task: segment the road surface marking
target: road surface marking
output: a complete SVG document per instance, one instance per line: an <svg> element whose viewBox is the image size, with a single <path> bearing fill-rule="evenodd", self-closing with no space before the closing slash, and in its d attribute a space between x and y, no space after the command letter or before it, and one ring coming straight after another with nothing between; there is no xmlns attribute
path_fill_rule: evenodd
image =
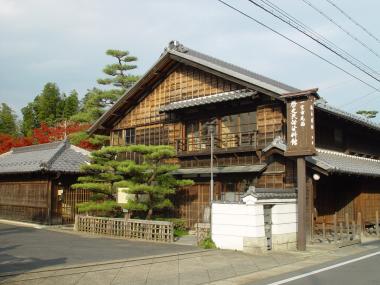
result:
<svg viewBox="0 0 380 285"><path fill-rule="evenodd" d="M373 253L356 258L343 262L339 263L326 267L316 270L306 273L295 276L285 279L271 283L265 284L268 285L277 285L286 284L286 283L300 279L326 271L353 263L375 256L380 254L380 251L378 251Z"/></svg>

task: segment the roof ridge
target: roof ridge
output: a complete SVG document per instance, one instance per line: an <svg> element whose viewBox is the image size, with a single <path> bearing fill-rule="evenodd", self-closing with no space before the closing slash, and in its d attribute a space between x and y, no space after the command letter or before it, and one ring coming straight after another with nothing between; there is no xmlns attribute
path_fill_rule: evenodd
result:
<svg viewBox="0 0 380 285"><path fill-rule="evenodd" d="M48 142L50 143L34 144L28 146L16 147L15 147L10 150L10 152L15 153L20 153L33 151L40 150L53 149L54 147L52 146L56 146L63 142L61 139L60 141Z"/></svg>
<svg viewBox="0 0 380 285"><path fill-rule="evenodd" d="M48 170L51 166L57 159L63 151L63 150L67 148L70 144L69 144L67 139L64 140L59 142L61 143L56 146L60 146L59 147L49 160L40 164L40 167L45 170Z"/></svg>
<svg viewBox="0 0 380 285"><path fill-rule="evenodd" d="M337 151L333 150L318 148L317 147L317 152L327 153L328 154L332 154L340 156L352 158L360 160L370 161L380 163L380 160L376 159L363 157L352 155Z"/></svg>

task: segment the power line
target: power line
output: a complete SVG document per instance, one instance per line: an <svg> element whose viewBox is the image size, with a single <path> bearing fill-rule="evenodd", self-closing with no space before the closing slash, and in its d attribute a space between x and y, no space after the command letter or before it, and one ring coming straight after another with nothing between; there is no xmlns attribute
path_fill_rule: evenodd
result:
<svg viewBox="0 0 380 285"><path fill-rule="evenodd" d="M364 68L353 62L345 56L341 54L341 53L330 47L325 43L321 41L317 38L298 26L293 23L293 22L286 19L265 7L261 5L253 0L247 0L251 3L270 14L285 23L297 30L316 42L332 52L344 60L357 68L361 71L374 79L380 83L380 79Z"/></svg>
<svg viewBox="0 0 380 285"><path fill-rule="evenodd" d="M365 32L371 37L379 43L380 43L380 40L367 29L362 25L355 20L343 10L339 7L332 1L330 0L326 0L329 4L333 6L340 12L350 20L357 26L363 30Z"/></svg>
<svg viewBox="0 0 380 285"><path fill-rule="evenodd" d="M349 53L338 46L326 38L322 35L316 32L306 25L285 11L270 1L268 0L260 0L260 1L269 6L277 12L279 13L297 25L301 26L305 30L310 33L317 38L321 39L326 45L329 45L338 50L343 53L358 64L374 73L379 74L378 72L361 61L353 56Z"/></svg>
<svg viewBox="0 0 380 285"><path fill-rule="evenodd" d="M235 7L227 3L222 0L216 0L219 2L233 10L246 17L260 25L264 27L278 35L310 53L338 69L355 79L359 81L373 89L377 91L380 91L380 89L379 89L371 84L361 79L355 75L347 71L341 67L327 59L321 56L315 52L307 48L300 44L283 34L265 24L242 11Z"/></svg>
<svg viewBox="0 0 380 285"><path fill-rule="evenodd" d="M336 26L340 29L346 34L361 45L368 50L377 57L380 58L380 55L366 44L359 39L354 35L348 31L342 26L336 22L329 16L321 10L319 9L310 2L307 0L300 0L302 1L320 14L327 19Z"/></svg>
<svg viewBox="0 0 380 285"><path fill-rule="evenodd" d="M350 106L349 110L354 111L356 109L362 108L363 107L367 108L370 106L368 106L369 104L374 102L375 101L379 100L380 98L379 96L375 96L377 97L369 98L368 99L370 100L366 100L359 102L360 104L355 106L355 107Z"/></svg>
<svg viewBox="0 0 380 285"><path fill-rule="evenodd" d="M368 97L373 94L377 93L379 91L373 90L375 91L372 91L366 94L356 98L346 103L339 106L340 108L348 106L354 104L352 103L357 103L355 102L360 101L365 98Z"/></svg>
<svg viewBox="0 0 380 285"><path fill-rule="evenodd" d="M339 47L337 45L330 41L322 35L314 31L296 18L291 15L269 0L260 0L260 1L274 9L278 12L286 17L291 20L295 22L314 35L320 38L329 44L333 46L343 52L348 56L354 60L365 66L371 70L378 74L377 71L375 71L359 60L352 56L347 52ZM342 107L350 105L367 97L373 94L377 93L376 89L375 91L371 91L370 93L366 94L346 103L341 106ZM323 89L325 90L340 84L343 82L338 83ZM347 83L348 80L343 81Z"/></svg>

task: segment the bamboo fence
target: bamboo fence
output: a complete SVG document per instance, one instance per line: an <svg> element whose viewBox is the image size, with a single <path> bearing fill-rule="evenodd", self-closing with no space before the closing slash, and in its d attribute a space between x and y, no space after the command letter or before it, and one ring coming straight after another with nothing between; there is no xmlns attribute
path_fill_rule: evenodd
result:
<svg viewBox="0 0 380 285"><path fill-rule="evenodd" d="M93 234L118 237L129 239L134 239L168 243L173 242L174 232L173 224L171 222L163 221L157 221L133 219L111 218L99 217L76 215L75 218L75 231L84 232Z"/></svg>

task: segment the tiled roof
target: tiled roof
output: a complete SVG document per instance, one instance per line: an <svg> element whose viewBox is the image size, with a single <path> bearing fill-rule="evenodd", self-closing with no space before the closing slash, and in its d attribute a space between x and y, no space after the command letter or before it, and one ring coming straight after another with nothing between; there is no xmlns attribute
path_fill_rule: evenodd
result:
<svg viewBox="0 0 380 285"><path fill-rule="evenodd" d="M237 166L215 167L213 169L214 174L227 173L233 173L252 172L259 172L263 171L266 167L268 165L264 164L256 164L258 165ZM202 174L209 174L210 172L210 168L205 167L207 168L182 168L177 170L172 173L174 174L181 175Z"/></svg>
<svg viewBox="0 0 380 285"><path fill-rule="evenodd" d="M317 149L317 156L307 157L306 161L319 167L330 173L341 173L362 175L371 176L380 176L380 160L361 157L350 155L340 152L329 150L321 149Z"/></svg>
<svg viewBox="0 0 380 285"><path fill-rule="evenodd" d="M260 200L263 199L292 199L297 198L297 194L295 189L274 189L260 188L256 188L255 192L253 195Z"/></svg>
<svg viewBox="0 0 380 285"><path fill-rule="evenodd" d="M255 197L260 200L261 199L293 199L297 197L296 189L287 189L267 188L257 188L253 186L250 186L246 192L242 195L242 198L251 195Z"/></svg>
<svg viewBox="0 0 380 285"><path fill-rule="evenodd" d="M193 107L197 106L206 105L210 104L236 100L254 96L258 92L252 90L244 89L239 89L241 90L230 91L203 97L174 102L160 108L160 112L165 112Z"/></svg>
<svg viewBox="0 0 380 285"><path fill-rule="evenodd" d="M76 146L71 145L66 141L55 142L24 147L15 148L8 152L0 155L0 174L7 174L26 173L43 171L54 172L59 172L76 173L80 172L80 166L89 161L89 152Z"/></svg>
<svg viewBox="0 0 380 285"><path fill-rule="evenodd" d="M315 104L316 108L332 114L337 116L348 120L365 126L376 130L380 130L380 124L378 124L362 116L350 113L337 108L330 105L324 100L320 99L315 102Z"/></svg>
<svg viewBox="0 0 380 285"><path fill-rule="evenodd" d="M181 52L186 55L190 56L195 61L200 63L205 62L209 65L214 65L233 72L237 75L243 75L256 81L251 83L259 83L269 86L273 88L280 89L289 92L295 92L300 90L293 87L260 74L253 72L249 70L230 63L224 61L205 54L183 46L179 44L181 47L172 46L168 51L173 53L177 51Z"/></svg>
<svg viewBox="0 0 380 285"><path fill-rule="evenodd" d="M347 154L340 152L329 150L317 148L317 154L313 156L307 156L306 161L330 173L341 173L362 175L369 176L380 176L380 160L361 157ZM267 147L263 149L263 153L275 148L285 152L287 147L285 143L281 138L277 137Z"/></svg>

